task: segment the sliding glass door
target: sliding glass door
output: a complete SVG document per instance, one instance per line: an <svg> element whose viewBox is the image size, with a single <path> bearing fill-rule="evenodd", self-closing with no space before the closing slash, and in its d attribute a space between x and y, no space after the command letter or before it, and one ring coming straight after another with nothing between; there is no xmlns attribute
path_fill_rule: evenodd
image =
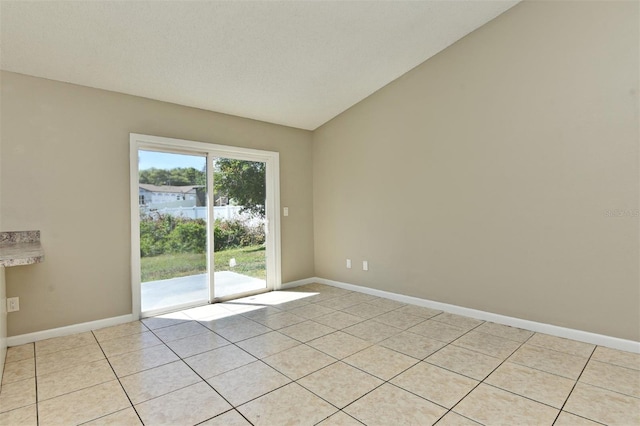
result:
<svg viewBox="0 0 640 426"><path fill-rule="evenodd" d="M207 156L144 150L138 150L139 165L138 186L140 253L141 306L142 312L152 312L181 306L207 302L209 298L209 281L206 255L208 244L207 172Z"/></svg>
<svg viewBox="0 0 640 426"><path fill-rule="evenodd" d="M146 316L271 290L280 286L280 251L279 218L278 153L269 152L142 135L131 134L132 266L132 293L134 314Z"/></svg>
<svg viewBox="0 0 640 426"><path fill-rule="evenodd" d="M221 298L228 298L236 295L267 289L267 246L266 241L268 224L266 214L266 162L252 161L221 157L213 157L214 181L214 215L215 219L214 238L214 272L215 296Z"/></svg>

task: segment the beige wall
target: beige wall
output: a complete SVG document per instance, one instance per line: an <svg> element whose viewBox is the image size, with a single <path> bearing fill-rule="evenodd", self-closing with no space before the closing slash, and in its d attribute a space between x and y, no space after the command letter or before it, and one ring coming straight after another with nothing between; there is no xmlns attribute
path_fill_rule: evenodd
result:
<svg viewBox="0 0 640 426"><path fill-rule="evenodd" d="M542 322L640 341L639 228L637 216L607 217L607 210L635 211L639 208L638 137L638 2L524 2L315 131L310 132L114 93L2 72L1 100L0 216L3 230L40 229L47 260L41 264L7 270L8 296L20 296L21 311L9 315L10 336L130 313L129 132L133 132L278 151L281 157L281 205L290 207L290 217L282 218L283 282L316 276ZM369 260L370 272L360 271L360 261ZM105 195L99 201L88 197L98 189ZM354 270L343 267L345 258L354 260Z"/></svg>
<svg viewBox="0 0 640 426"><path fill-rule="evenodd" d="M6 300L5 270L6 269L2 265L0 268L0 339L0 378L3 372L7 349L7 323ZM0 390L1 388L1 382L0 384Z"/></svg>
<svg viewBox="0 0 640 426"><path fill-rule="evenodd" d="M7 341L7 323L6 300L5 267L0 267L0 378L3 371L6 357ZM2 194L1 192L2 186L0 183L0 231L2 231ZM2 152L1 135L0 138L0 159L2 158ZM0 178L2 174L2 166L0 161ZM0 118L2 114L1 109L1 101L0 104ZM0 88L1 86L1 74L0 76ZM0 124L0 133L1 131L1 122ZM1 388L1 382L0 384L0 390Z"/></svg>
<svg viewBox="0 0 640 426"><path fill-rule="evenodd" d="M10 73L2 73L1 108L2 173L1 178L3 230L40 229L45 258L43 264L7 269L8 295L20 297L21 310L8 316L9 335L15 335L131 313L129 165L129 136L130 132L276 151L280 153L281 205L289 207L290 215L282 220L282 280L286 282L313 276L313 248L311 150L311 132L125 95Z"/></svg>
<svg viewBox="0 0 640 426"><path fill-rule="evenodd" d="M639 19L638 2L523 2L315 131L313 140L315 257L316 276L491 312L629 339L640 340L639 227L637 217L632 217L639 207L638 129ZM631 210L632 216L606 217L611 209ZM345 269L345 258L354 259L355 269ZM370 272L360 270L363 259L369 260Z"/></svg>

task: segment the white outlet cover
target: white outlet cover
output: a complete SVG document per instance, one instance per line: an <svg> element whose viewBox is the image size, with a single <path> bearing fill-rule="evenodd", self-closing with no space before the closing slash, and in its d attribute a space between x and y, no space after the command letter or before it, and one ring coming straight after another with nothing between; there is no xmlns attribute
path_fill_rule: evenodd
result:
<svg viewBox="0 0 640 426"><path fill-rule="evenodd" d="M7 312L12 312L19 311L19 299L18 297L14 297L12 298L7 298Z"/></svg>
<svg viewBox="0 0 640 426"><path fill-rule="evenodd" d="M368 261L363 261L362 264L363 271L368 271Z"/></svg>

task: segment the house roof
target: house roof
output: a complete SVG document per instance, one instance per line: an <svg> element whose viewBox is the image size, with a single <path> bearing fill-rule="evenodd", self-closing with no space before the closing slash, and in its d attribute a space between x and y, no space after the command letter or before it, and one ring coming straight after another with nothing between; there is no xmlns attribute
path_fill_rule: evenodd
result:
<svg viewBox="0 0 640 426"><path fill-rule="evenodd" d="M170 186L166 185L160 186L149 184L139 184L139 188L150 192L169 193L180 193L185 194L191 192L195 189L205 187L202 185L180 186Z"/></svg>

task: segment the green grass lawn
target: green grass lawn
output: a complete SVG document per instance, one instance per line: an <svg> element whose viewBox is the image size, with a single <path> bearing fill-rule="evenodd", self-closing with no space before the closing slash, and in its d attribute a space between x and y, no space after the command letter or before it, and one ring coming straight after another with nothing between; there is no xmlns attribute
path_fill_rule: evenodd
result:
<svg viewBox="0 0 640 426"><path fill-rule="evenodd" d="M178 254L166 254L157 256L141 258L141 280L144 282L206 273L206 254L180 253ZM264 246L251 246L242 248L219 251L214 253L215 271L224 271L228 270L260 279L266 279L266 252ZM236 258L236 266L232 268L228 267L231 258Z"/></svg>

